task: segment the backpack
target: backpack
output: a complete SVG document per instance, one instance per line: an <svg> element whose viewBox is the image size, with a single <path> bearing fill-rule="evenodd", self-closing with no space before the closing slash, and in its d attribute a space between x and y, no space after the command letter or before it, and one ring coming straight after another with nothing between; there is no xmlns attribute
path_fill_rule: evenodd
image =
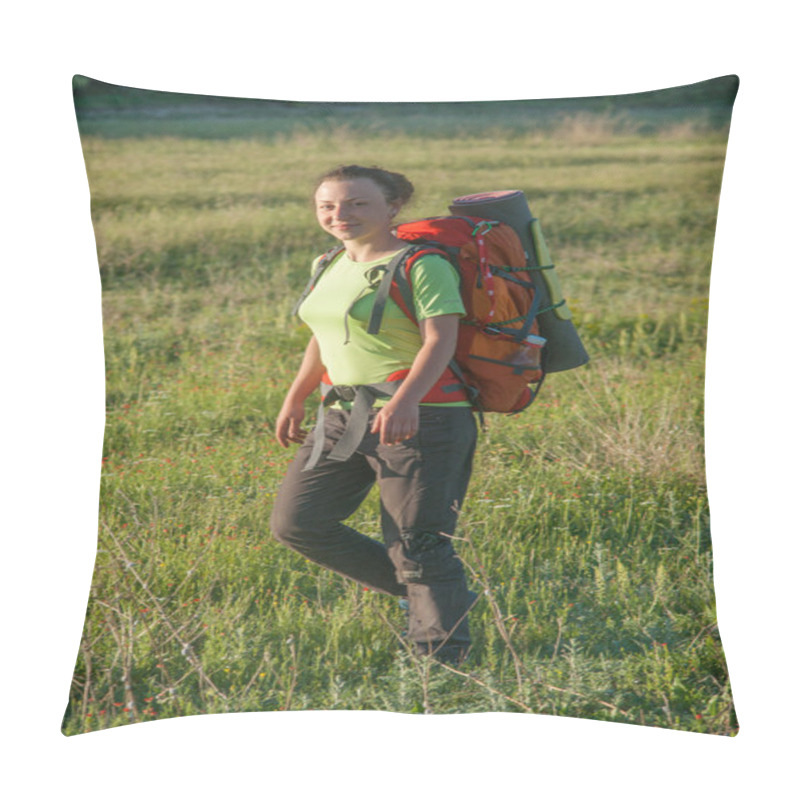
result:
<svg viewBox="0 0 800 800"><path fill-rule="evenodd" d="M416 258L428 252L442 252L459 271L461 296L467 313L461 320L455 356L456 373L472 390L472 402L480 411L514 413L521 411L532 403L544 379L544 372L541 355L545 341L540 335L537 317L540 305L539 298L527 273L529 269L525 252L519 238L512 228L504 223L474 217L451 216L419 220L398 226L397 237L416 245L426 247L409 256L394 282L396 287L390 294L404 312L413 319L413 304L409 311L410 289L410 271Z"/></svg>
<svg viewBox="0 0 800 800"><path fill-rule="evenodd" d="M395 234L410 244L390 261L378 285L367 332L375 334L379 331L387 297L391 297L408 317L416 323L410 275L416 260L425 254L436 254L448 259L460 275L460 292L467 313L460 321L456 352L448 372L455 375L475 408L481 412L517 413L532 404L544 379L542 348L546 341L540 334L537 316L542 309L539 296L530 277L533 269L517 234L510 225L492 220L465 216L443 216L423 219L398 225ZM342 248L338 246L320 258L313 276L296 306L295 311Z"/></svg>

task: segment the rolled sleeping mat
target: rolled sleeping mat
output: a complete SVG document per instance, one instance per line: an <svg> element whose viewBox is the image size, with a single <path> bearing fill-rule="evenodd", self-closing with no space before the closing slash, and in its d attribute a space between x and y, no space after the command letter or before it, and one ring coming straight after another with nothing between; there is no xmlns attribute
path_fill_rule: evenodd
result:
<svg viewBox="0 0 800 800"><path fill-rule="evenodd" d="M518 235L526 252L530 266L537 267L530 272L535 291L540 295L543 311L537 317L541 335L548 340L544 348L546 372L564 371L578 367L588 362L589 358L572 321L538 220L533 217L523 191L505 190L468 195L456 198L450 207L450 214L494 220L508 224Z"/></svg>

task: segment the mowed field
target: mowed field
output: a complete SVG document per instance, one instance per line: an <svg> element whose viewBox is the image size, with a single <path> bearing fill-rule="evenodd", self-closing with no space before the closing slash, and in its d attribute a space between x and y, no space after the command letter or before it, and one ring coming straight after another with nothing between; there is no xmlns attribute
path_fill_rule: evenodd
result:
<svg viewBox="0 0 800 800"><path fill-rule="evenodd" d="M703 461L703 387L709 274L726 131L667 118L643 132L605 114L571 114L545 129L503 126L501 118L470 133L468 117L459 131L398 122L381 131L339 123L222 138L82 132L102 280L108 412L100 482L98 554L63 732L69 734L188 714L291 709L375 709L414 713L510 712L567 715L725 735L737 732L725 661L716 626L709 516ZM309 198L316 175L340 163L378 164L407 174L418 190L405 218L443 214L457 195L495 189L523 189L541 222L591 363L581 369L550 375L533 407L515 417L492 415L480 440L471 490L461 517L459 549L480 600L471 616L475 650L460 670L418 660L405 650L402 613L395 600L366 590L317 567L273 541L267 527L273 499L291 455L274 442L273 424L309 334L290 313L314 257L332 244L315 224ZM380 537L375 492L351 521L364 533Z"/></svg>

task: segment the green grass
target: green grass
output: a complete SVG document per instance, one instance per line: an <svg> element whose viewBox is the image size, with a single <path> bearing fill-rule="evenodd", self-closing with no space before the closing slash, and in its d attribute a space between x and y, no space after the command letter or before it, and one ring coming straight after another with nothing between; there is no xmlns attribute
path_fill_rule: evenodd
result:
<svg viewBox="0 0 800 800"><path fill-rule="evenodd" d="M411 713L506 711L588 717L724 735L737 732L725 662L717 631L703 453L703 381L709 268L726 135L682 120L643 135L610 127L607 115L563 118L552 130L523 130L494 121L495 135L449 135L414 124L377 138L369 130L289 128L271 138L83 137L103 286L107 395L98 553L89 607L64 727L67 734L186 714L307 708L380 709ZM461 520L459 548L481 600L471 616L475 645L470 664L458 672L416 660L403 649L401 613L394 602L315 567L273 541L267 529L271 504L291 454L275 444L271 428L307 337L289 312L314 256L329 246L313 221L307 197L314 177L337 162L377 162L409 174L420 195L407 216L438 215L455 195L492 188L523 188L542 221L591 361L585 368L549 376L534 407L518 417L492 417L480 443L472 486ZM352 520L365 533L380 536L374 492Z"/></svg>

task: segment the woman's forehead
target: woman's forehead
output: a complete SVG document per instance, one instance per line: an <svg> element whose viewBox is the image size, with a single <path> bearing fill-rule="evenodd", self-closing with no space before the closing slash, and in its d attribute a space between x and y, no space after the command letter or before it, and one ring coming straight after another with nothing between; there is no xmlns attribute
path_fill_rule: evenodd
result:
<svg viewBox="0 0 800 800"><path fill-rule="evenodd" d="M380 187L370 178L356 178L347 180L332 179L324 181L318 188L315 196L319 199L326 199L349 200L360 198L368 198L383 197L383 193Z"/></svg>

